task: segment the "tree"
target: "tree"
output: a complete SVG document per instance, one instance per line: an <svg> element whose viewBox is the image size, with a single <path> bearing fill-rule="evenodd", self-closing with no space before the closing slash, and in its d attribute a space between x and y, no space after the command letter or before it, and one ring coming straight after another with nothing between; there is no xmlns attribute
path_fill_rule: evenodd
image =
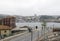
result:
<svg viewBox="0 0 60 41"><path fill-rule="evenodd" d="M46 26L46 22L44 21L43 20L42 29L43 32L42 32L44 36L44 41L46 41L47 37L47 35L45 33Z"/></svg>

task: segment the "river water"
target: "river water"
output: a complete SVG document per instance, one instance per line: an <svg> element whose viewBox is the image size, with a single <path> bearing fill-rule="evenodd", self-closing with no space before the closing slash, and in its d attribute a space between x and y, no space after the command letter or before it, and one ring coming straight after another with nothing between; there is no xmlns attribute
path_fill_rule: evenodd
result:
<svg viewBox="0 0 60 41"><path fill-rule="evenodd" d="M27 26L32 27L39 26L37 27L42 27L42 22L34 22L28 23L30 22L26 22L24 23L16 23L16 26L19 27ZM60 27L60 23L52 22L48 22L46 23L47 27Z"/></svg>

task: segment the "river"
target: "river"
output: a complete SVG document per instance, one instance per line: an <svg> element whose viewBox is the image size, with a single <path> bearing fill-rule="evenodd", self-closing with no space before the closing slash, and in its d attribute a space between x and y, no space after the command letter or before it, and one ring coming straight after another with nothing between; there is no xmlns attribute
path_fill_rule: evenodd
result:
<svg viewBox="0 0 60 41"><path fill-rule="evenodd" d="M20 27L24 26L35 27L35 26L42 27L42 24L41 26L42 22L32 22L34 23L30 22L32 23L26 22L23 23L16 23L16 26ZM47 27L60 27L60 23L52 22L48 22L46 23Z"/></svg>

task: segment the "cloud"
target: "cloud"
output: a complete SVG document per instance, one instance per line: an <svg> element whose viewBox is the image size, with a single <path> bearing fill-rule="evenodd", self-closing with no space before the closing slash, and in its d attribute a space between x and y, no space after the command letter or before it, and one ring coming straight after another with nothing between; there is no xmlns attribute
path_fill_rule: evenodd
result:
<svg viewBox="0 0 60 41"><path fill-rule="evenodd" d="M46 15L57 15L57 12L59 15L60 11L60 0L0 0L0 13L3 14L11 14L12 16L12 14L25 15L34 15L32 14L43 15L41 14Z"/></svg>

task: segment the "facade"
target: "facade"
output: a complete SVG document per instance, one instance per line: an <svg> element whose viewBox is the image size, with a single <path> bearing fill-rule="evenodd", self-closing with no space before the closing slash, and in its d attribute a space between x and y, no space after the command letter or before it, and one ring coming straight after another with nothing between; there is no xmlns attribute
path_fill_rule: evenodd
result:
<svg viewBox="0 0 60 41"><path fill-rule="evenodd" d="M0 37L3 38L11 35L11 31L12 27L6 26L4 25L0 25Z"/></svg>
<svg viewBox="0 0 60 41"><path fill-rule="evenodd" d="M9 17L8 17L0 19L0 25L4 25L14 28L16 26L15 23L15 17L11 17L13 16Z"/></svg>

